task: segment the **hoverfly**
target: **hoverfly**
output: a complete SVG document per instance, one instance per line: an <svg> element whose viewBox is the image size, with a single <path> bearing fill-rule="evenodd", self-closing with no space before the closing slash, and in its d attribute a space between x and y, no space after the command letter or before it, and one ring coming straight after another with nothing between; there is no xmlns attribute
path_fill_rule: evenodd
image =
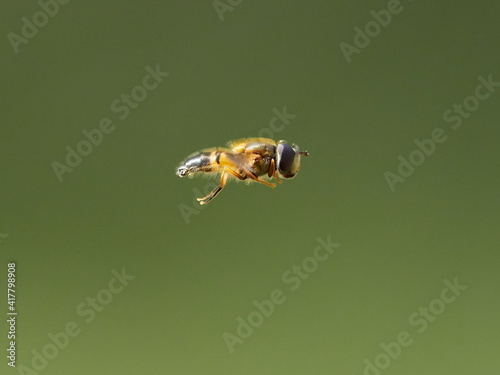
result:
<svg viewBox="0 0 500 375"><path fill-rule="evenodd" d="M229 177L249 182L255 181L273 188L277 185L262 178L274 178L278 183L282 183L281 178L293 178L300 169L300 156L309 156L308 151L302 151L294 144L290 145L282 140L278 142L267 138L246 138L227 143L229 148L210 148L195 153L187 157L179 166L176 174L181 177L192 177L196 174L220 174L220 184L203 198L196 198L201 205L208 204L222 191Z"/></svg>

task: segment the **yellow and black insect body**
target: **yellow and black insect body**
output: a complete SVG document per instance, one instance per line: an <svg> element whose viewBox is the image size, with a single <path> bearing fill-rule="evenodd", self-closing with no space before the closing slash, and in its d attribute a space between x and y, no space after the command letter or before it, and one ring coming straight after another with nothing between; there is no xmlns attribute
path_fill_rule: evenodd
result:
<svg viewBox="0 0 500 375"><path fill-rule="evenodd" d="M279 184L283 181L279 178L293 178L300 169L300 155L309 156L308 151L300 151L297 145L290 146L284 141L275 142L274 140L265 138L247 138L228 143L228 148L216 148L206 149L191 155L178 167L177 175L181 177L191 177L196 174L208 173L217 173L221 174L219 185L206 196L197 199L202 205L208 203L217 196L224 187L229 177L242 180L259 182L274 188L275 184L261 178L274 178Z"/></svg>

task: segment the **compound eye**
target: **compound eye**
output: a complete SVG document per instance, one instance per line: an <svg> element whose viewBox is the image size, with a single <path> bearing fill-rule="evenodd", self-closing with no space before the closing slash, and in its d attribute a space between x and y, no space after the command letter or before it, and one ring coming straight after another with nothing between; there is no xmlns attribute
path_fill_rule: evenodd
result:
<svg viewBox="0 0 500 375"><path fill-rule="evenodd" d="M297 153L292 147L285 143L279 143L277 146L277 164L279 173L284 177L289 178L293 177L297 173L296 163L296 159Z"/></svg>

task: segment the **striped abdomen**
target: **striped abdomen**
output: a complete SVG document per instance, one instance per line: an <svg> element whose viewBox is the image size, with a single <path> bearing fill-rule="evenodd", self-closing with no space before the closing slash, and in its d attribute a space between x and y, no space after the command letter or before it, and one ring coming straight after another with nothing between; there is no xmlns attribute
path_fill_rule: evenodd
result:
<svg viewBox="0 0 500 375"><path fill-rule="evenodd" d="M179 167L177 171L177 175L181 177L185 177L195 173L202 172L208 173L211 172L219 172L219 166L220 158L222 151L218 150L214 150L212 151L203 151L193 155L187 158Z"/></svg>

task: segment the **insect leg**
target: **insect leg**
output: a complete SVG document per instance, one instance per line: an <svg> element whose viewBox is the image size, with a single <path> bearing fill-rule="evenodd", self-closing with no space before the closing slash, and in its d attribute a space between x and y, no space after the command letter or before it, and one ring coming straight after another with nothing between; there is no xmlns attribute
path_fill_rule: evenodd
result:
<svg viewBox="0 0 500 375"><path fill-rule="evenodd" d="M243 168L247 176L257 182L262 183L273 188L277 186L276 185L267 181L261 179L254 174L247 168L243 166Z"/></svg>
<svg viewBox="0 0 500 375"><path fill-rule="evenodd" d="M274 177L274 178L278 183L282 183L282 180L278 178L278 173L274 159L271 159L270 166L268 173L268 177Z"/></svg>
<svg viewBox="0 0 500 375"><path fill-rule="evenodd" d="M246 175L242 175L228 167L226 170L228 172L238 179L243 180L247 179L248 177L256 181L264 184L273 188L277 185L270 183L268 182L259 178L254 174L247 168L243 167L245 174Z"/></svg>
<svg viewBox="0 0 500 375"><path fill-rule="evenodd" d="M220 181L219 185L215 188L206 196L202 198L197 198L197 199L201 206L207 204L211 201L217 196L224 187L226 183L228 177L226 173L226 170L224 170L221 175Z"/></svg>

